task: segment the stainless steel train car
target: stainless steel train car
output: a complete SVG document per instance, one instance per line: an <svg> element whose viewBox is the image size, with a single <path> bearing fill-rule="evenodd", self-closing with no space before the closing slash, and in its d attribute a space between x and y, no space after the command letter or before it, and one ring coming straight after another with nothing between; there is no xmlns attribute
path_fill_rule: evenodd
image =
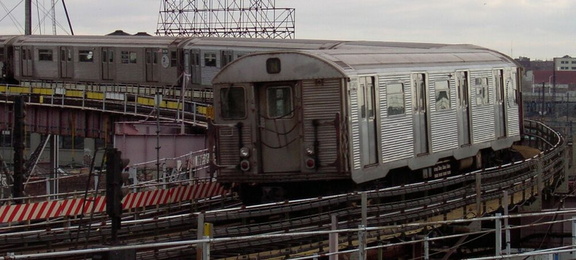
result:
<svg viewBox="0 0 576 260"><path fill-rule="evenodd" d="M246 55L224 67L214 78L214 120L210 133L214 150L218 181L227 184L239 184L240 188L269 198L296 195L308 183L313 190L339 183L371 183L377 180L424 179L437 177L458 172L465 168L480 167L481 159L511 146L521 138L520 76L520 67L509 57L497 52L472 45L398 44L380 43L339 49L266 52Z"/></svg>

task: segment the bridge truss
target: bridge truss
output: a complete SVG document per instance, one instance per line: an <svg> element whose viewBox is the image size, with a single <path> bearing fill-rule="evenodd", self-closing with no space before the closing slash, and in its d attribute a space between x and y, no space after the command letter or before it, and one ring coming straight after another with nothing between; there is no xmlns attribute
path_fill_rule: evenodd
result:
<svg viewBox="0 0 576 260"><path fill-rule="evenodd" d="M272 38L293 39L295 34L295 8L277 8L274 0L161 0L157 29L155 35L169 36L227 37L246 38Z"/></svg>

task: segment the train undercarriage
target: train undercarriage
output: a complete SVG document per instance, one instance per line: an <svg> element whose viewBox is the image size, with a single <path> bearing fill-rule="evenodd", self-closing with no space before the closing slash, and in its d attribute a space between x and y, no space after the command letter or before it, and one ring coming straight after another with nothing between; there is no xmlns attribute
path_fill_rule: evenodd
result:
<svg viewBox="0 0 576 260"><path fill-rule="evenodd" d="M451 158L445 158L441 160L434 166L422 169L412 170L407 167L398 168L390 171L385 178L359 184L354 183L351 179L328 180L318 181L282 182L266 183L243 183L225 184L232 188L246 205L281 201L289 199L300 199L326 196L358 191L371 190L433 180L467 173L476 170L500 166L509 163L522 160L537 154L538 150L515 144L512 148L496 151L489 149L485 149L479 152L476 156L458 160Z"/></svg>

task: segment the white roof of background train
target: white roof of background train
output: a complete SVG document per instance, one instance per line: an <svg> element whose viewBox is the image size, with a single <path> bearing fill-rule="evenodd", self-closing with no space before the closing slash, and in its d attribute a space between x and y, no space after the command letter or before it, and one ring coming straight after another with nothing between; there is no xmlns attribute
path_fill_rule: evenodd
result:
<svg viewBox="0 0 576 260"><path fill-rule="evenodd" d="M135 46L152 46L165 47L173 44L177 44L185 39L174 37L161 37L139 36L76 36L36 35L30 35L28 36L18 36L14 44L15 46L37 45L42 44L48 46L105 46L109 47L114 46L128 46L126 47Z"/></svg>

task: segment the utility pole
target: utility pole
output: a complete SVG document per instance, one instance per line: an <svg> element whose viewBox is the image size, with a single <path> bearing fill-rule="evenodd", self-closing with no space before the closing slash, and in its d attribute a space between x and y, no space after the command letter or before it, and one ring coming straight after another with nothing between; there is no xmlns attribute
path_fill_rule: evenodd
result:
<svg viewBox="0 0 576 260"><path fill-rule="evenodd" d="M14 110L13 136L14 162L14 170L13 174L14 178L13 191L13 197L17 199L14 201L18 204L22 203L21 198L24 192L23 189L24 171L24 157L23 155L24 151L25 129L24 123L25 113L25 109L24 98L21 96L16 96L14 100Z"/></svg>
<svg viewBox="0 0 576 260"><path fill-rule="evenodd" d="M32 33L31 27L32 25L32 14L31 7L32 9L31 0L25 0L25 35L31 35Z"/></svg>

